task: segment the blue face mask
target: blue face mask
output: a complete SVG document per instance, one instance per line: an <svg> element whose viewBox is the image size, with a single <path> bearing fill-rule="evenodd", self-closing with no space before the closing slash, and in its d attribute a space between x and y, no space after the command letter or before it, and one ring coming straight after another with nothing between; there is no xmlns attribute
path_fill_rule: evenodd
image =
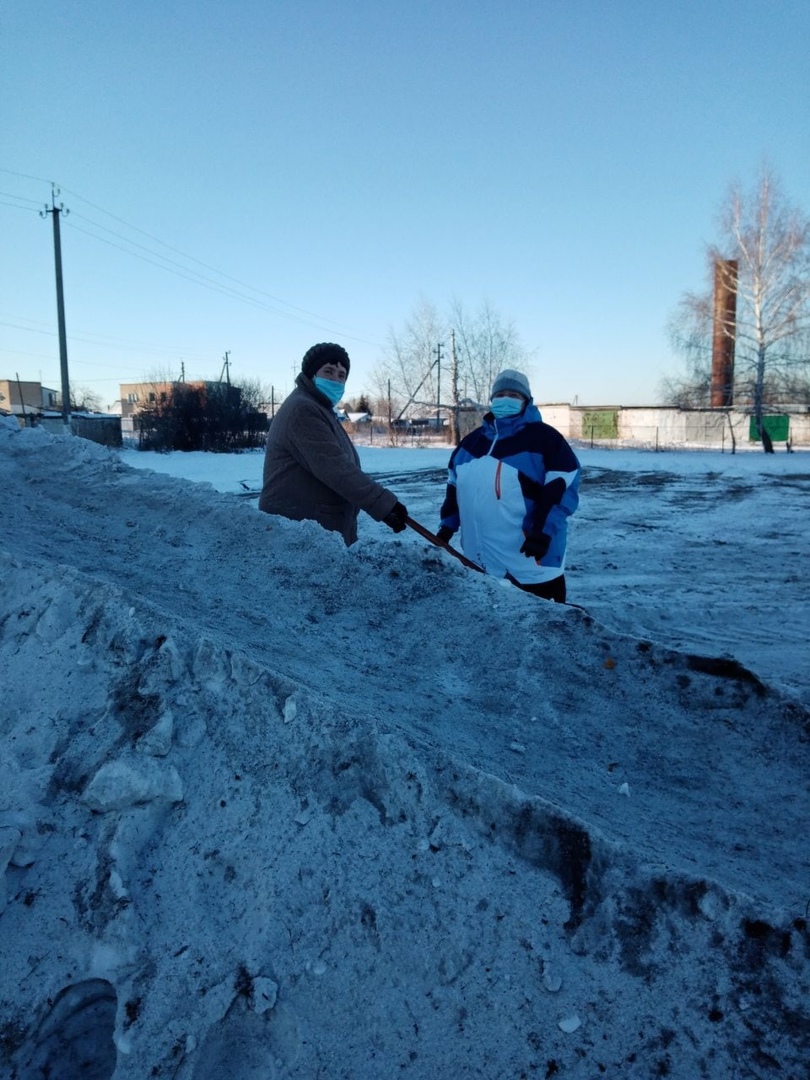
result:
<svg viewBox="0 0 810 1080"><path fill-rule="evenodd" d="M322 378L315 377L313 381L317 389L328 398L334 407L344 395L345 387L344 383Z"/></svg>
<svg viewBox="0 0 810 1080"><path fill-rule="evenodd" d="M496 418L502 418L516 416L522 412L526 404L525 400L521 398L503 397L494 398L490 403L490 410Z"/></svg>

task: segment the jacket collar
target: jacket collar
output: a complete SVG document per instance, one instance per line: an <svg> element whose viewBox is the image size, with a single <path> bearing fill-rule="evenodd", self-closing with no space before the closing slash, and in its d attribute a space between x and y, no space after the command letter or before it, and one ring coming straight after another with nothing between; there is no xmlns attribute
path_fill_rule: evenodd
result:
<svg viewBox="0 0 810 1080"><path fill-rule="evenodd" d="M334 407L331 401L317 388L312 379L300 372L296 379L296 385L298 389L310 396L318 403L326 407L330 412L334 413Z"/></svg>

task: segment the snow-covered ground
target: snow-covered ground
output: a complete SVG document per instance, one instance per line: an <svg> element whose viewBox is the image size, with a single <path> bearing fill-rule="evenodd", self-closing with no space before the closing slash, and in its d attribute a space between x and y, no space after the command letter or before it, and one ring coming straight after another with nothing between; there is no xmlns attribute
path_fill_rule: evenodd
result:
<svg viewBox="0 0 810 1080"><path fill-rule="evenodd" d="M808 899L808 505L810 457L583 451L582 507L571 523L569 598L586 609L554 606L467 570L411 532L399 537L365 517L353 549L315 525L267 517L237 492L259 487L261 456L117 454L78 440L0 426L0 677L4 693L0 733L0 1076L23 1080L346 1078L696 1077L805 1077L810 1053ZM362 448L362 460L433 530L442 498L446 450Z"/></svg>
<svg viewBox="0 0 810 1080"><path fill-rule="evenodd" d="M757 453L617 451L576 447L584 468L580 511L571 520L567 578L570 598L611 627L676 647L732 655L780 687L806 697L810 691L810 577L808 531L810 520L810 453ZM415 519L436 532L450 450L358 447L364 468L398 493ZM124 451L121 456L130 465L212 485L218 491L229 493L260 489L263 455L161 454ZM384 538L388 530L361 516L361 536ZM403 540L422 547L426 541L409 532Z"/></svg>

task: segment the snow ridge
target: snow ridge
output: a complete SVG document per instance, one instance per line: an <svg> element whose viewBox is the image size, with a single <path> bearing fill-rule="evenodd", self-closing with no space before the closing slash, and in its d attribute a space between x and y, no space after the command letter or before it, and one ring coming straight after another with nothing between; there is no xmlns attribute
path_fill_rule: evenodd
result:
<svg viewBox="0 0 810 1080"><path fill-rule="evenodd" d="M13 438L0 563L0 666L4 687L0 813L3 879L0 1074L21 1080L47 1075L198 1080L298 1077L609 1075L731 1076L741 1060L755 1073L799 1077L807 1055L807 929L802 910L807 714L736 664L685 655L609 631L581 613L538 603L418 550L371 540L348 552L317 529L240 512L224 495L122 469L114 457L77 441ZM58 535L42 537L42 520L58 523Z"/></svg>

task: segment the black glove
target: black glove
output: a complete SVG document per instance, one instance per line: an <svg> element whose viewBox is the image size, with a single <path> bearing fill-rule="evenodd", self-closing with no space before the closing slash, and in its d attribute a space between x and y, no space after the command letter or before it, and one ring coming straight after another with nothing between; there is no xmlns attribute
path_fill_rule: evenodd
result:
<svg viewBox="0 0 810 1080"><path fill-rule="evenodd" d="M408 512L405 506L401 503L397 501L390 513L382 521L391 528L396 533L403 531L406 527L406 519L408 516Z"/></svg>
<svg viewBox="0 0 810 1080"><path fill-rule="evenodd" d="M446 544L450 542L454 534L453 530L446 526L440 526L436 534L437 538L441 543Z"/></svg>
<svg viewBox="0 0 810 1080"><path fill-rule="evenodd" d="M523 544L519 550L527 557L531 557L537 559L542 559L548 551L550 545L551 539L548 535L542 533L536 536L526 536Z"/></svg>

